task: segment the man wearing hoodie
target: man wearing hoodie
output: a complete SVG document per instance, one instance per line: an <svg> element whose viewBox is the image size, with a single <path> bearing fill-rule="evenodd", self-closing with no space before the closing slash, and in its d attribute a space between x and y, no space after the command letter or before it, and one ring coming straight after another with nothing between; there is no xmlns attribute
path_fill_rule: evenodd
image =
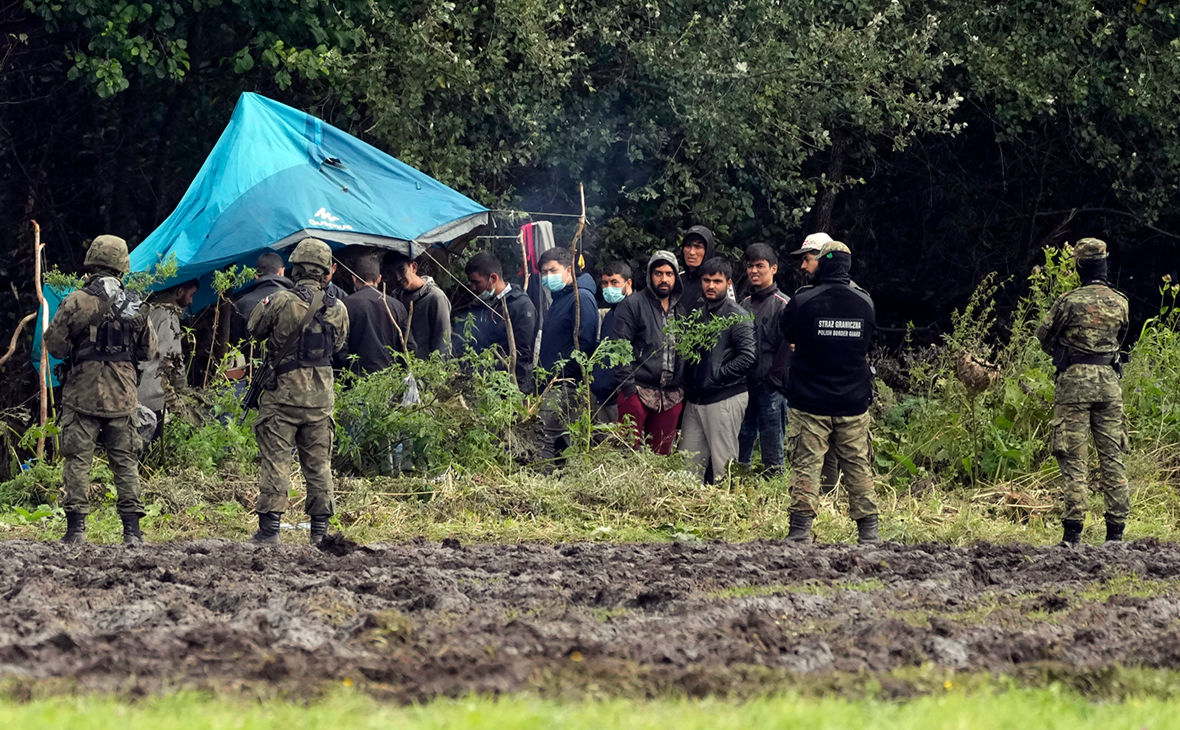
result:
<svg viewBox="0 0 1180 730"><path fill-rule="evenodd" d="M451 355L451 305L446 295L429 276L423 277L418 274L419 266L418 262L399 252L393 252L387 255L387 262L393 273L392 282L397 289L397 296L408 311L415 356L420 359L428 359L432 353L438 352L444 356Z"/></svg>
<svg viewBox="0 0 1180 730"><path fill-rule="evenodd" d="M681 300L686 309L694 308L701 304L703 298L701 284L701 267L705 261L713 258L715 251L715 237L710 229L702 225L693 225L684 235L680 252L684 262L684 269L681 277L683 290Z"/></svg>
<svg viewBox="0 0 1180 730"><path fill-rule="evenodd" d="M644 289L627 298L617 306L610 337L631 342L633 359L615 369L619 392L617 397L619 420L624 423L630 418L636 430L635 448L640 448L645 441L656 454L668 455L674 443L683 406L684 388L684 362L675 350L673 340L664 332L669 319L682 313L679 305L682 288L676 258L671 251L659 250L652 254L647 265L647 284Z"/></svg>
<svg viewBox="0 0 1180 730"><path fill-rule="evenodd" d="M724 330L710 349L700 355L700 359L689 367L686 378L686 404L684 409L680 450L696 454L696 462L706 483L714 483L725 476L730 462L738 457L738 436L748 403L747 373L755 365L756 349L754 326L747 312L728 296L732 278L732 269L728 261L719 256L704 262L699 269L704 303L696 310L703 321L736 316L741 318Z"/></svg>
<svg viewBox="0 0 1180 730"><path fill-rule="evenodd" d="M785 401L782 391L789 362L789 346L784 343L781 335L780 318L790 299L778 289L774 281L778 270L778 259L774 250L766 243L756 243L749 246L745 253L747 275L752 291L740 304L744 309L754 314L757 345L757 362L749 374L749 401L740 431L738 460L745 467L750 467L755 441L759 442L763 469L767 477L780 476L784 470L783 445L785 421Z"/></svg>
<svg viewBox="0 0 1180 730"><path fill-rule="evenodd" d="M599 283L607 308L601 312L601 321L599 331L600 344L612 335L618 305L632 294L632 269L625 261L615 261L606 265L599 274ZM591 388L595 401L596 421L602 423L613 423L618 421L618 409L617 402L618 380L614 369L600 365L595 368Z"/></svg>
<svg viewBox="0 0 1180 730"><path fill-rule="evenodd" d="M868 294L850 283L851 252L843 243L832 241L820 248L815 283L798 290L782 314L782 335L795 346L789 375L787 393L789 408L786 439L791 468L791 496L789 541L810 542L820 470L829 445L835 451L844 470L851 518L857 522L859 543L879 543L877 506L873 497L873 479L870 462L869 409L873 394L868 352L875 332L875 308Z"/></svg>
<svg viewBox="0 0 1180 730"><path fill-rule="evenodd" d="M581 368L571 355L575 348L588 355L592 354L598 342L598 315L593 277L585 273L580 274L575 284L572 256L569 249L560 247L547 250L537 261L542 284L552 294L552 302L544 321L538 355L538 365L557 381L551 384L538 384L545 394L539 415L542 423L542 436L538 457L540 461L551 461L556 457L559 445L566 431L578 380L584 377Z"/></svg>

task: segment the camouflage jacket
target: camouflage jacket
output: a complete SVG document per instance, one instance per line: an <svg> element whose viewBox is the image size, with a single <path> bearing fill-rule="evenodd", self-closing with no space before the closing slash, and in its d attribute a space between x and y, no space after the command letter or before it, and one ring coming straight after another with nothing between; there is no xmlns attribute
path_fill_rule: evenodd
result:
<svg viewBox="0 0 1180 730"><path fill-rule="evenodd" d="M1125 295L1105 283L1091 282L1064 294L1056 301L1035 333L1043 350L1052 356L1058 348L1065 347L1082 356L1105 355L1116 357L1129 328L1129 305ZM1056 403L1105 402L1121 399L1121 387L1115 370L1110 365L1077 363L1071 365L1057 376L1055 398Z"/></svg>
<svg viewBox="0 0 1180 730"><path fill-rule="evenodd" d="M136 410L138 403L137 393L138 363L154 358L157 345L156 337L147 317L146 307L140 306L133 312L129 311L123 321L129 335L130 361L113 361L89 360L73 363L62 389L62 405L90 416L112 418L130 415ZM48 350L56 358L67 360L76 355L83 345L93 342L98 324L107 316L113 316L110 301L88 291L92 284L105 284L111 298L117 298L123 292L121 282L113 277L90 276L84 283L83 290L73 292L65 298L45 333L45 342Z"/></svg>
<svg viewBox="0 0 1180 730"><path fill-rule="evenodd" d="M300 297L299 291L314 292L324 287L313 279L304 279L297 282L294 290L283 290L266 297L253 309L248 324L249 333L257 340L267 340L269 353L281 352L292 338L301 336L299 328L308 311L309 303ZM259 401L260 408L268 406L320 409L328 416L332 414L335 393L333 371L330 365L316 367L298 368L278 375L276 387L272 390L264 390ZM334 298L326 309L324 318L334 329L333 352L339 352L347 346L349 323L347 311L343 303Z"/></svg>
<svg viewBox="0 0 1180 730"><path fill-rule="evenodd" d="M157 352L155 357L140 363L141 375L138 390L139 402L156 412L162 411L166 404L173 405L177 391L184 389L187 382L183 354L182 333L180 319L183 310L174 303L149 303L148 308L148 318L157 337Z"/></svg>

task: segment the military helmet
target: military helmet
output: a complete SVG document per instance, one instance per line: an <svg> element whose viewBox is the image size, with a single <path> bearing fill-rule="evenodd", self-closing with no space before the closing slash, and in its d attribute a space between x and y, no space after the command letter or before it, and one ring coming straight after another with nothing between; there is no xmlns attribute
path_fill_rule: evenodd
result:
<svg viewBox="0 0 1180 730"><path fill-rule="evenodd" d="M100 267L116 271L126 275L130 270L128 248L125 240L114 235L104 234L96 237L88 247L84 262L85 267Z"/></svg>
<svg viewBox="0 0 1180 730"><path fill-rule="evenodd" d="M1081 238L1074 247L1074 255L1078 260L1087 259L1104 259L1108 256L1106 243L1099 238Z"/></svg>
<svg viewBox="0 0 1180 730"><path fill-rule="evenodd" d="M332 262L332 253L330 247L321 240L314 238L306 238L297 245L289 258L289 264L315 265L322 268L325 273L331 270Z"/></svg>
<svg viewBox="0 0 1180 730"><path fill-rule="evenodd" d="M823 244L818 253L818 258L823 258L828 255L834 253L843 253L851 256L851 252L848 246L841 242L837 241L830 241Z"/></svg>

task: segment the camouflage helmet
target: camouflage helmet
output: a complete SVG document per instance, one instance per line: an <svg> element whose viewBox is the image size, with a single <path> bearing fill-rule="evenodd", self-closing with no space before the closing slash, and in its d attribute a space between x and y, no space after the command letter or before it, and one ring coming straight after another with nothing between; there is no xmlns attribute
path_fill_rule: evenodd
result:
<svg viewBox="0 0 1180 730"><path fill-rule="evenodd" d="M823 258L833 253L843 253L851 256L851 252L848 246L841 242L837 241L828 241L819 249L818 256L819 258Z"/></svg>
<svg viewBox="0 0 1180 730"><path fill-rule="evenodd" d="M96 237L88 247L84 260L84 265L89 268L99 267L112 270L124 274L130 271L128 248L125 240L114 235L104 234Z"/></svg>
<svg viewBox="0 0 1180 730"><path fill-rule="evenodd" d="M1108 256L1106 243L1099 238L1081 238L1076 244L1074 248L1074 257L1080 260L1085 259L1104 259Z"/></svg>
<svg viewBox="0 0 1180 730"><path fill-rule="evenodd" d="M314 238L306 238L297 245L289 258L289 264L313 265L322 268L325 273L331 270L332 262L332 253L330 247L321 240Z"/></svg>

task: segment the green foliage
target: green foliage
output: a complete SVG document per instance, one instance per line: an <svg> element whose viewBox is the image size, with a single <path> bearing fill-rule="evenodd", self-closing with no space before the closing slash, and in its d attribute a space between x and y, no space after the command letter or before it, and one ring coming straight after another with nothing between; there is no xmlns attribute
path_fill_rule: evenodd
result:
<svg viewBox="0 0 1180 730"><path fill-rule="evenodd" d="M170 253L166 258L161 258L147 271L127 273L124 277L124 284L127 289L138 293L142 295L155 286L163 283L175 277L179 268L179 263L174 253Z"/></svg>
<svg viewBox="0 0 1180 730"><path fill-rule="evenodd" d="M146 463L174 472L194 468L205 474L214 474L226 466L251 464L257 459L258 449L251 427L253 415L241 422L242 408L233 383L221 382L201 392L186 391L178 394L179 402L171 407L171 417L165 424L161 441L150 450Z"/></svg>
<svg viewBox="0 0 1180 730"><path fill-rule="evenodd" d="M725 331L739 323L753 320L754 316L748 313L706 318L701 309L695 309L684 315L669 318L663 333L671 339L678 355L691 364L698 363L716 344Z"/></svg>
<svg viewBox="0 0 1180 730"><path fill-rule="evenodd" d="M387 474L411 468L437 473L451 469L462 472L478 471L493 465L507 463L518 444L513 429L528 417L525 400L508 373L498 366L494 351L468 352L456 359L409 360L397 353L394 365L380 372L359 376L346 374L338 380L337 419L337 467L359 474Z"/></svg>
<svg viewBox="0 0 1180 730"><path fill-rule="evenodd" d="M1052 410L1054 369L1032 333L1057 296L1078 284L1070 249L1046 249L1044 264L1035 268L1028 278L1028 289L1006 323L998 321L995 303L999 287L991 276L985 278L965 306L952 315L952 327L942 346L923 352L906 351L902 354L900 366L906 373L906 385L899 393L879 384L878 415L874 443L877 465L892 482L904 484L938 475L974 483L982 477L996 482L1036 472L1048 455L1048 426ZM956 375L957 363L966 354L994 362L998 369L997 384L975 397Z"/></svg>
<svg viewBox="0 0 1180 730"><path fill-rule="evenodd" d="M142 295L155 285L167 281L175 276L179 267L175 254L169 254L169 256L160 260L147 271L131 272L123 277L124 286L129 290ZM45 283L53 289L59 296L63 296L82 287L85 279L82 275L74 273L65 273L55 266L44 274Z"/></svg>
<svg viewBox="0 0 1180 730"><path fill-rule="evenodd" d="M47 286L51 287L57 295L63 297L70 292L80 289L83 284L83 277L77 274L63 272L56 265L44 273L44 280Z"/></svg>
<svg viewBox="0 0 1180 730"><path fill-rule="evenodd" d="M1165 277L1160 287L1160 312L1145 322L1131 355L1131 362L1124 367L1124 403L1134 440L1147 447L1156 447L1180 444L1180 334L1180 309L1177 301L1180 285L1171 283L1170 277Z"/></svg>
<svg viewBox="0 0 1180 730"><path fill-rule="evenodd" d="M236 0L232 3L215 0L160 0L151 4L124 0L97 4L88 0L25 0L24 4L51 32L72 34L79 42L65 55L71 64L67 78L87 84L102 99L116 95L147 79L179 83L191 72L193 60L208 61L211 50L224 55L219 59L239 75L253 70L257 59L270 71L274 82L284 89L295 79L333 74L340 68L341 50L355 47L366 35L355 20L367 4L356 0L337 1L313 0L293 5L255 0ZM226 38L211 37L215 29ZM249 33L234 33L232 29L248 29ZM202 45L190 49L190 39Z"/></svg>
<svg viewBox="0 0 1180 730"><path fill-rule="evenodd" d="M0 506L7 506L38 509L40 505L56 503L62 476L60 463L41 461L33 461L23 466L11 479L0 483Z"/></svg>
<svg viewBox="0 0 1180 730"><path fill-rule="evenodd" d="M233 265L225 269L220 269L214 272L212 285L215 292L221 297L248 283L255 278L256 270L250 267Z"/></svg>

